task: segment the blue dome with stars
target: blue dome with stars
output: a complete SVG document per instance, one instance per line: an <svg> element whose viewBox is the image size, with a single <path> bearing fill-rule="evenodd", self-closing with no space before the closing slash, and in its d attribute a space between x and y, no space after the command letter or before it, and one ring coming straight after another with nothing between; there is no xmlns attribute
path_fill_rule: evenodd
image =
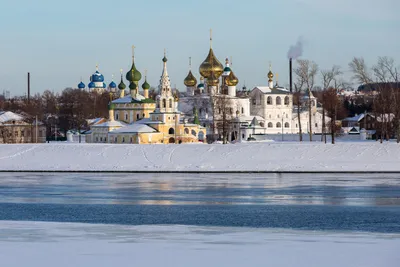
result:
<svg viewBox="0 0 400 267"><path fill-rule="evenodd" d="M91 76L90 80L93 82L104 82L104 76L100 73L99 72L97 69L96 72Z"/></svg>
<svg viewBox="0 0 400 267"><path fill-rule="evenodd" d="M85 84L81 81L78 85L79 90L80 89L84 89L85 88Z"/></svg>
<svg viewBox="0 0 400 267"><path fill-rule="evenodd" d="M113 81L109 84L109 88L116 88L117 86L115 82Z"/></svg>

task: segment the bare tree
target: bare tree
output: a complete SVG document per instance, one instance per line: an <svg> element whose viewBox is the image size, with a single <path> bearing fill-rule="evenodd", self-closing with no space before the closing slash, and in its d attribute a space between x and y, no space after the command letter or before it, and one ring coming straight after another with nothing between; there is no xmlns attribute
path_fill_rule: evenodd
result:
<svg viewBox="0 0 400 267"><path fill-rule="evenodd" d="M234 109L233 102L230 96L226 95L216 94L211 97L213 108L214 115L213 120L214 127L218 128L218 134L222 135L223 144L227 143L229 131L231 126L231 121L235 113Z"/></svg>
<svg viewBox="0 0 400 267"><path fill-rule="evenodd" d="M294 69L294 71L297 76L298 83L304 85L300 88L300 90L304 89L302 87L305 86L304 91L305 89L308 95L308 99L309 127L309 131L310 141L312 141L312 123L311 104L311 100L312 92L314 88L316 76L318 71L318 66L315 62L308 60L300 60L301 59L297 60L297 62L298 66Z"/></svg>
<svg viewBox="0 0 400 267"><path fill-rule="evenodd" d="M322 132L321 141L324 141L326 144L326 121L325 112L326 114L325 99L330 102L330 98L326 99L326 97L330 97L330 91L329 93L325 93L332 85L332 83L337 83L338 75L339 77L342 73L339 66L334 65L330 70L321 70L321 74L323 85L323 89L321 102L322 104L322 113L323 111L322 118ZM330 119L334 119L336 118L332 118Z"/></svg>

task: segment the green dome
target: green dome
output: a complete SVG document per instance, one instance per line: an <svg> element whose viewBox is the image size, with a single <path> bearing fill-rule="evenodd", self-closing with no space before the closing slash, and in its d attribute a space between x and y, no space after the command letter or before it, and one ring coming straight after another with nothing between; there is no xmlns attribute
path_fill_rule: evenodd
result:
<svg viewBox="0 0 400 267"><path fill-rule="evenodd" d="M162 60L163 62L167 62L167 59L165 55Z"/></svg>
<svg viewBox="0 0 400 267"><path fill-rule="evenodd" d="M224 72L230 72L231 71L230 67L225 67L224 70Z"/></svg>
<svg viewBox="0 0 400 267"><path fill-rule="evenodd" d="M122 82L124 81L121 81L118 86L118 87L120 90L124 90L126 87L126 85Z"/></svg>
<svg viewBox="0 0 400 267"><path fill-rule="evenodd" d="M133 60L131 69L126 73L126 79L131 82L136 81L136 82L141 80L142 76L140 72L136 69L135 65L134 60Z"/></svg>
<svg viewBox="0 0 400 267"><path fill-rule="evenodd" d="M131 82L129 85L129 87L132 91L133 90L137 89L137 86L135 82Z"/></svg>
<svg viewBox="0 0 400 267"><path fill-rule="evenodd" d="M146 90L150 89L150 84L148 83L146 79L145 78L145 82L142 84L142 88L145 90Z"/></svg>
<svg viewBox="0 0 400 267"><path fill-rule="evenodd" d="M110 110L114 110L115 108L115 104L111 103L109 103L108 108Z"/></svg>

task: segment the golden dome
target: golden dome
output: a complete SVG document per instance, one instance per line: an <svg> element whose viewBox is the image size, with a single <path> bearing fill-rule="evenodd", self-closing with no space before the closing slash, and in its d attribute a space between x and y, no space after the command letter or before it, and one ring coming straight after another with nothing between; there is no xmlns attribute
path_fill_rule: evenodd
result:
<svg viewBox="0 0 400 267"><path fill-rule="evenodd" d="M271 70L268 72L268 78L272 80L274 76Z"/></svg>
<svg viewBox="0 0 400 267"><path fill-rule="evenodd" d="M193 75L191 71L190 70L187 76L184 80L184 84L188 87L192 87L196 86L197 82L196 78Z"/></svg>
<svg viewBox="0 0 400 267"><path fill-rule="evenodd" d="M218 78L222 75L224 67L223 66L214 55L212 48L210 48L209 53L207 57L201 65L200 64L199 71L200 73L203 77L208 78L211 76L211 73L214 73L217 78Z"/></svg>
<svg viewBox="0 0 400 267"><path fill-rule="evenodd" d="M212 86L217 86L219 83L219 78L215 76L217 75L213 74L215 73L213 72L212 71L210 77L207 78L207 85Z"/></svg>
<svg viewBox="0 0 400 267"><path fill-rule="evenodd" d="M239 82L238 78L237 78L233 72L232 70L229 75L226 79L226 84L229 86L236 86Z"/></svg>

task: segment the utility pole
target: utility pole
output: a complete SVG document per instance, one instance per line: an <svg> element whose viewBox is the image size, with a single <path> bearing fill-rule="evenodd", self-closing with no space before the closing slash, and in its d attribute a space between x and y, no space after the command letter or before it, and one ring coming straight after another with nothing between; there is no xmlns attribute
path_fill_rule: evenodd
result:
<svg viewBox="0 0 400 267"><path fill-rule="evenodd" d="M35 127L36 137L35 140L36 138L36 143L38 143L38 123L37 114L35 118L36 120Z"/></svg>

